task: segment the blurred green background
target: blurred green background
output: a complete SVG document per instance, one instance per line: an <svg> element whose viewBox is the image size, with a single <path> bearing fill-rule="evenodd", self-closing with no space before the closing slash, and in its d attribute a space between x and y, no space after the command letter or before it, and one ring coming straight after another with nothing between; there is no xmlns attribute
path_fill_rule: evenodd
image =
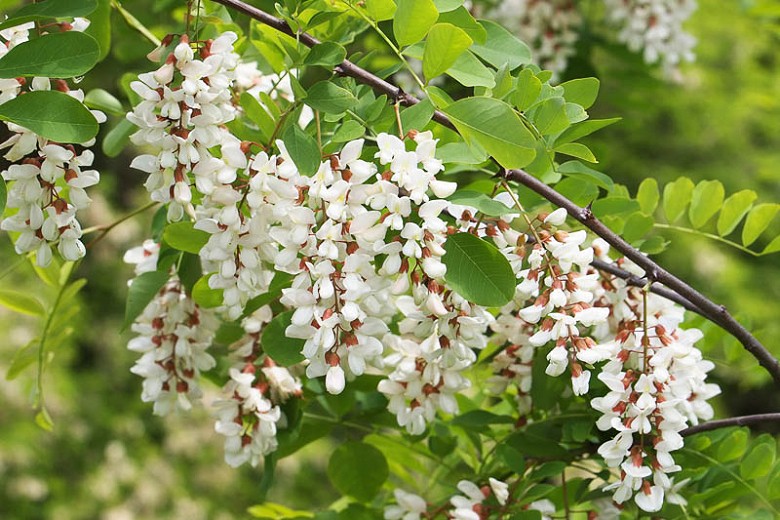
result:
<svg viewBox="0 0 780 520"><path fill-rule="evenodd" d="M129 333L120 332L126 286L132 270L120 262L124 250L146 238L150 214L123 224L93 248L77 274L88 279L80 311L74 320L75 340L57 352L45 378L47 401L56 426L51 434L35 426L29 400L36 379L32 368L13 381L0 380L0 518L23 519L241 518L256 501L262 471L253 468L231 469L222 460L221 437L213 433L213 421L202 408L189 416L159 419L140 400L141 380L129 372L136 356L125 348ZM623 117L621 122L587 139L601 161L599 168L633 191L645 177L654 177L662 184L685 175L693 180L720 179L730 193L747 188L758 191L761 203L780 201L780 37L777 20L750 9L756 2L704 0L686 28L698 38L696 63L684 66L675 81L664 79L619 45L610 42L610 32L592 19L568 76L597 75L602 81L601 97L591 112L593 117ZM665 233L672 246L659 261L734 312L778 356L780 333L780 255L755 258L712 241ZM720 415L777 411L780 400L765 375L735 341L707 325L702 349L718 366L713 376L725 390L717 405ZM329 443L323 441L280 463L278 478L269 498L296 508L322 507L339 497L324 475ZM146 202L142 175L127 168L134 151L128 150L117 158L98 157L102 178L101 191L91 190L94 204L83 221L85 226L108 222ZM80 84L85 90L99 85L124 100L119 84L123 73L150 70L144 56L151 48L113 12L113 53ZM183 1L127 0L123 5L159 36L182 29ZM0 327L5 333L0 346L0 373L5 373L15 350L33 338L41 324L0 308ZM46 290L27 265L0 279L0 287L21 287L46 299ZM0 234L0 261L5 268L17 260L7 236ZM0 12L6 12L20 2L0 0ZM219 389L210 387L204 401L211 402Z"/></svg>

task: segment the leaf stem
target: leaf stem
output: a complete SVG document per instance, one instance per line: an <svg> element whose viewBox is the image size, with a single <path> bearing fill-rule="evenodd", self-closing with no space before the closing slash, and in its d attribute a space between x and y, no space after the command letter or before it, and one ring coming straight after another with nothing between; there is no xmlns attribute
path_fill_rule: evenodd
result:
<svg viewBox="0 0 780 520"><path fill-rule="evenodd" d="M755 257L761 256L762 255L740 244L717 235L701 231L680 226L660 223L654 223L653 227L660 229L667 229L707 238L730 246Z"/></svg>

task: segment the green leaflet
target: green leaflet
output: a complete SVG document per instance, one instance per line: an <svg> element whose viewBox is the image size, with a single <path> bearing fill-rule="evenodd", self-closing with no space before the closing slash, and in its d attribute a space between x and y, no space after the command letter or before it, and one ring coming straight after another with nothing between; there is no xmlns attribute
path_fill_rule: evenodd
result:
<svg viewBox="0 0 780 520"><path fill-rule="evenodd" d="M0 120L8 121L24 127L50 140L62 143L84 143L95 137L98 131L98 124L94 117L84 105L69 95L58 91L32 91L0 105Z"/></svg>
<svg viewBox="0 0 780 520"><path fill-rule="evenodd" d="M70 78L80 76L92 69L98 61L100 50L98 43L92 36L76 31L50 33L15 46L4 56L0 60L0 78L8 78L38 76L56 78Z"/></svg>
<svg viewBox="0 0 780 520"><path fill-rule="evenodd" d="M446 281L455 291L468 300L484 306L493 307L502 306L511 300L515 293L516 280L510 264L495 246L469 233L458 233L448 237L444 245L446 253L441 259L447 268Z"/></svg>

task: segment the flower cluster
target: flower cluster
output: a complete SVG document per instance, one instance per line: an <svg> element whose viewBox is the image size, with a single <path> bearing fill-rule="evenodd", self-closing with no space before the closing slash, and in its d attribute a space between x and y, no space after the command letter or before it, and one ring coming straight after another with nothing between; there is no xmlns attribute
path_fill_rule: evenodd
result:
<svg viewBox="0 0 780 520"><path fill-rule="evenodd" d="M551 70L556 77L565 71L570 57L575 54L575 45L579 37L579 29L583 21L573 0L510 0L500 2L487 14L490 18L498 20L530 46L535 63L544 69Z"/></svg>
<svg viewBox="0 0 780 520"><path fill-rule="evenodd" d="M86 250L81 240L82 230L76 212L84 209L92 202L84 190L99 183L99 173L91 167L95 155L88 148L95 140L76 146L57 143L44 138L25 128L10 122L5 124L11 135L0 147L5 150L3 157L11 164L0 173L5 181L11 181L7 204L18 211L0 223L0 229L17 233L15 248L18 254L36 253L37 265L44 267L51 263L54 245L65 260L74 261L84 257ZM0 104L30 91L59 90L83 103L84 91L71 88L66 80L36 77L27 82L24 78L0 79ZM34 24L32 22L0 31L0 58L14 47L27 41ZM84 30L89 22L85 19L77 19L72 23L55 24L58 30ZM99 122L105 122L105 115L98 111L91 111Z"/></svg>
<svg viewBox="0 0 780 520"><path fill-rule="evenodd" d="M508 502L510 494L508 484L497 479L490 477L487 485L481 487L471 481L464 480L458 481L457 488L460 493L453 496L448 500L449 506L447 511L448 517L457 520L480 520L486 517L492 508L503 506ZM422 497L397 488L393 491L396 503L385 507L384 516L385 520L419 520L423 518L427 518L428 506ZM490 499L491 503L486 503Z"/></svg>
<svg viewBox="0 0 780 520"><path fill-rule="evenodd" d="M666 71L674 70L682 61L694 61L693 49L696 43L695 38L683 30L682 26L697 8L697 0L604 0L609 18L615 25L619 26L618 40L626 44L631 51L643 53L644 60L650 64L660 63Z"/></svg>
<svg viewBox="0 0 780 520"><path fill-rule="evenodd" d="M143 354L130 371L144 378L142 400L154 403L154 414L167 415L175 409L190 410L193 402L201 399L202 393L199 383L200 374L214 367L216 363L213 357L207 352L218 326L218 321L212 313L198 307L186 293L180 281L174 276L157 294L132 325L132 331L138 335L128 343L128 349ZM136 265L136 275L156 270L160 245L147 240L142 246L130 250L125 254L124 261Z"/></svg>

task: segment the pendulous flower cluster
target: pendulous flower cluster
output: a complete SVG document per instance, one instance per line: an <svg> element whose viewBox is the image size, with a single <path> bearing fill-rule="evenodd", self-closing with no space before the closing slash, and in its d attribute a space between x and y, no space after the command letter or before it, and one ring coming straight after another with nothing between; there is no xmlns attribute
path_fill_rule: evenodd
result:
<svg viewBox="0 0 780 520"><path fill-rule="evenodd" d="M0 150L5 150L3 157L10 163L0 174L5 181L11 182L8 192L7 206L18 211L0 222L0 229L18 234L14 240L17 254L35 253L37 264L42 267L49 265L53 256L54 246L64 260L74 261L83 257L87 251L81 240L82 230L76 213L88 207L91 201L84 190L99 183L100 174L92 166L95 154L88 148L94 144L94 140L76 145L56 143L14 123L4 123L11 135L6 141L0 144ZM0 79L0 103L4 103L27 92L57 89L82 102L85 94L79 89L72 89L67 80L35 77L28 81L24 78ZM0 30L0 58L16 46L28 41L34 22ZM63 22L46 27L48 31L83 31L89 24L89 20L77 18L71 23ZM107 120L103 113L93 109L92 113L99 122Z"/></svg>

